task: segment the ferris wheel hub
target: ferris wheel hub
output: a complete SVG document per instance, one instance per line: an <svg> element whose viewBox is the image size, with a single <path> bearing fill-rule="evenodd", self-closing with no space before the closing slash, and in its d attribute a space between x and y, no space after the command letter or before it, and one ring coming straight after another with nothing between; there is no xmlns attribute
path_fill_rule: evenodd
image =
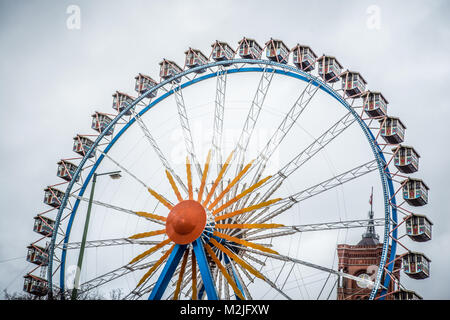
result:
<svg viewBox="0 0 450 320"><path fill-rule="evenodd" d="M199 202L192 200L184 200L175 205L170 211L166 221L166 233L171 240L178 244L187 244L196 240L202 233L205 227L207 218L205 209Z"/></svg>

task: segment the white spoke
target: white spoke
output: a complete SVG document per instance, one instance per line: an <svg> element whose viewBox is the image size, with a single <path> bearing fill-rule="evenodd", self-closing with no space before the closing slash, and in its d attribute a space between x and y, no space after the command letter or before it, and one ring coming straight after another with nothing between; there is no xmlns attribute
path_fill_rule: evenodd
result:
<svg viewBox="0 0 450 320"><path fill-rule="evenodd" d="M129 209L127 209L113 205L96 200L93 199L92 202L94 204L105 207L106 208L130 214L140 217L136 212ZM161 225L165 225L166 224L162 221L147 217L141 217L143 218L153 222ZM89 203L90 199L78 196L73 195L75 198Z"/></svg>
<svg viewBox="0 0 450 320"><path fill-rule="evenodd" d="M332 269L309 262L302 260L279 254L268 253L240 246L235 246L242 250L256 254L262 255L271 258L282 261L291 262L326 272L342 277L360 282L364 282L368 285L374 286L374 282L368 279L362 278Z"/></svg>
<svg viewBox="0 0 450 320"><path fill-rule="evenodd" d="M359 228L371 226L384 226L384 218L380 218L378 219L374 219L342 221L312 224L299 225L293 226L284 226L277 229L286 229L281 231L268 234L265 234L260 236L248 237L249 236L263 231L262 229L250 231L246 234L248 238L245 238L246 240L251 241L283 236L301 232L322 231L331 230L342 229Z"/></svg>
<svg viewBox="0 0 450 320"><path fill-rule="evenodd" d="M338 186L353 180L371 172L378 168L376 160L371 161L366 163L341 174L326 180L292 195L276 203L276 205L282 205L273 211L268 213L265 217L261 218L261 213L253 215L253 216L249 221L249 223L259 218L260 218L257 223L263 223L277 216L290 208L297 203L302 201Z"/></svg>
<svg viewBox="0 0 450 320"><path fill-rule="evenodd" d="M153 136L151 134L148 128L145 124L141 118L134 110L135 109L131 109L136 120L147 139L150 144L160 160L166 170L170 172L172 176L174 176L177 181L182 188L184 189L186 193L188 192L187 188L183 181L175 172L167 160L165 156L162 152Z"/></svg>
<svg viewBox="0 0 450 320"><path fill-rule="evenodd" d="M180 123L183 133L186 149L187 152L191 159L191 161L194 165L197 171L200 181L202 177L202 170L199 162L196 155L194 146L188 117L187 116L186 108L181 88L182 87L175 83L173 85L173 89L178 111Z"/></svg>
<svg viewBox="0 0 450 320"><path fill-rule="evenodd" d="M217 166L217 172L220 172L222 165L222 155L221 151L222 145L223 125L224 117L224 111L226 92L227 71L222 65L218 71L216 86L215 108L213 128L212 147L212 158L210 159L215 159Z"/></svg>
<svg viewBox="0 0 450 320"><path fill-rule="evenodd" d="M306 148L281 169L272 178L268 180L266 184L271 184L271 186L262 197L262 201L264 201L279 188L286 178L296 171L335 138L347 129L351 124L355 122L353 115L349 112L347 114L315 140Z"/></svg>
<svg viewBox="0 0 450 320"><path fill-rule="evenodd" d="M310 81L300 95L285 117L264 148L259 154L254 164L248 173L254 168L258 168L254 175L251 185L255 184L260 178L266 166L268 161L282 141L291 129L311 100L319 89L319 86L314 86L311 81Z"/></svg>
<svg viewBox="0 0 450 320"><path fill-rule="evenodd" d="M233 160L237 159L236 175L241 171L244 164L245 158L245 154L247 150L249 142L253 132L262 107L269 88L274 75L274 71L270 72L264 69L256 92L253 101L246 119L239 139L233 156Z"/></svg>
<svg viewBox="0 0 450 320"><path fill-rule="evenodd" d="M128 265L128 264L109 272L90 280L82 284L81 284L79 292L84 292L89 291L111 281L115 280L137 270L145 269L153 266L156 261L151 261L153 262L149 262L137 265Z"/></svg>
<svg viewBox="0 0 450 320"><path fill-rule="evenodd" d="M141 245L154 245L159 243L161 241L147 241L125 238L117 238L119 239L114 239L94 240L86 241L85 248L102 247L122 245L136 244ZM57 246L57 248L66 249L79 249L81 246L81 242L72 242L66 244L62 243Z"/></svg>

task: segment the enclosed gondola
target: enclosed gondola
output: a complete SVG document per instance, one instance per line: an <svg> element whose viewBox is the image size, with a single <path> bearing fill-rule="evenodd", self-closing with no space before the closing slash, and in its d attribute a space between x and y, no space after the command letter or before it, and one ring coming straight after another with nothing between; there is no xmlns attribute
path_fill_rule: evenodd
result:
<svg viewBox="0 0 450 320"><path fill-rule="evenodd" d="M62 201L63 195L64 197L64 192L50 186L45 189L44 190L45 194L44 195L44 203L50 206L57 208L59 207Z"/></svg>
<svg viewBox="0 0 450 320"><path fill-rule="evenodd" d="M413 241L422 242L431 240L432 236L432 227L433 223L424 215L412 214L405 218L406 233Z"/></svg>
<svg viewBox="0 0 450 320"><path fill-rule="evenodd" d="M429 188L422 180L414 178L408 178L402 182L403 188L403 197L405 201L409 204L413 206L422 206L428 203L428 192Z"/></svg>
<svg viewBox="0 0 450 320"><path fill-rule="evenodd" d="M73 147L73 151L78 154L84 157L87 153L94 143L93 141L86 136L82 135L78 135L72 139L74 140ZM92 152L89 156L89 158L94 157L96 153Z"/></svg>
<svg viewBox="0 0 450 320"><path fill-rule="evenodd" d="M409 146L400 145L392 149L394 153L394 164L399 171L403 173L413 173L419 170L419 160L420 156L414 148Z"/></svg>
<svg viewBox="0 0 450 320"><path fill-rule="evenodd" d="M335 57L331 56L327 56L323 55L322 57L318 59L318 70L319 76L327 82L333 83L339 81L339 77L341 73L341 71L343 67L342 66Z"/></svg>
<svg viewBox="0 0 450 320"><path fill-rule="evenodd" d="M430 273L430 264L431 260L426 256L422 253L410 251L402 257L402 262L403 270L405 274L414 279L424 279L429 277Z"/></svg>
<svg viewBox="0 0 450 320"><path fill-rule="evenodd" d="M208 63L208 59L200 50L189 48L185 53L185 66L189 68L194 68ZM196 71L196 73L202 73L206 71L206 69L201 69Z"/></svg>
<svg viewBox="0 0 450 320"><path fill-rule="evenodd" d="M404 141L406 127L399 118L393 117L388 116L383 119L380 119L380 134L383 139L388 143L392 144L396 144L400 143Z"/></svg>
<svg viewBox="0 0 450 320"><path fill-rule="evenodd" d="M139 95L143 94L157 85L158 83L149 76L139 73L135 78L135 90ZM146 98L152 98L156 96L157 92L157 90L156 90L146 96Z"/></svg>
<svg viewBox="0 0 450 320"><path fill-rule="evenodd" d="M159 63L160 67L160 78L166 80L172 77L181 72L182 72L182 68L175 63L175 62L164 59L163 60L163 61ZM178 82L181 80L179 79L176 81Z"/></svg>
<svg viewBox="0 0 450 320"><path fill-rule="evenodd" d="M112 122L112 118L107 114L98 112L94 112L96 113L92 114L92 119L91 128L99 132L99 133L103 133L106 129L107 126ZM113 134L114 126L112 126L106 133L105 131L105 135L111 135Z"/></svg>
<svg viewBox="0 0 450 320"><path fill-rule="evenodd" d="M26 292L36 296L43 296L47 295L48 291L48 284L47 280L43 279L34 275L28 274L24 277L24 283L23 290Z"/></svg>
<svg viewBox="0 0 450 320"><path fill-rule="evenodd" d="M261 59L262 52L263 48L253 39L246 38L244 37L243 39L239 41L239 54L242 58L247 59Z"/></svg>
<svg viewBox="0 0 450 320"><path fill-rule="evenodd" d="M34 217L34 222L33 231L38 233L46 237L50 237L52 236L53 228L54 230L55 221L47 217L40 215L38 215Z"/></svg>
<svg viewBox="0 0 450 320"><path fill-rule="evenodd" d="M66 160L62 160L57 163L58 167L57 168L57 176L67 181L71 181L78 167L74 164ZM78 181L79 179L79 175L76 180Z"/></svg>
<svg viewBox="0 0 450 320"><path fill-rule="evenodd" d="M298 44L293 48L291 49L293 56L293 63L300 69L304 71L308 72L312 71L315 67L315 62L317 58L317 56L312 49L308 46Z"/></svg>
<svg viewBox="0 0 450 320"><path fill-rule="evenodd" d="M290 51L289 49L282 40L272 39L272 38L265 44L266 48L266 56L269 60L274 61L280 63L288 63Z"/></svg>
<svg viewBox="0 0 450 320"><path fill-rule="evenodd" d="M379 92L366 91L360 96L363 100L363 107L365 112L369 117L374 118L388 115L387 114L387 108L388 102L386 98Z"/></svg>
<svg viewBox="0 0 450 320"><path fill-rule="evenodd" d="M33 244L27 247L27 250L28 248L26 260L31 263L42 266L44 266L48 265L48 250L39 246Z"/></svg>
<svg viewBox="0 0 450 320"><path fill-rule="evenodd" d="M228 43L215 40L217 41L215 43L211 45L212 49L212 51L211 56L213 60L218 61L231 60L233 59L235 55L235 51L233 49ZM229 64L224 64L224 66L229 66Z"/></svg>
<svg viewBox="0 0 450 320"><path fill-rule="evenodd" d="M360 96L365 90L366 84L367 84L366 80L362 77L360 73L352 71L346 71L340 75L341 79L342 88L344 92L348 97L352 97L355 98Z"/></svg>
<svg viewBox="0 0 450 320"><path fill-rule="evenodd" d="M132 104L135 98L127 94L117 91L112 95L113 97L113 101L112 108L118 112L119 113L123 111L125 109ZM131 110L127 110L124 114L125 115L130 115L132 114Z"/></svg>

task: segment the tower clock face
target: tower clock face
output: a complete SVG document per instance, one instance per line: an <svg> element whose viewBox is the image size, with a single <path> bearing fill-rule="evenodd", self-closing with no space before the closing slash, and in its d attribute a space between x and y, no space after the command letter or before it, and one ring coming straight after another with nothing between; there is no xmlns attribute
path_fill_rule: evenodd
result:
<svg viewBox="0 0 450 320"><path fill-rule="evenodd" d="M369 284L364 280L371 280L370 276L368 274L364 273L363 273L357 277L361 279L362 280L356 281L357 286L360 288L369 288L370 284Z"/></svg>

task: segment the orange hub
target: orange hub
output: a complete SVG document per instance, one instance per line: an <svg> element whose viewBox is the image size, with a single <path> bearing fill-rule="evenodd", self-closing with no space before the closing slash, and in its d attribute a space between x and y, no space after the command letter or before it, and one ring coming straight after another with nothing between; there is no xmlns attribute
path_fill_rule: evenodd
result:
<svg viewBox="0 0 450 320"><path fill-rule="evenodd" d="M203 206L199 202L192 200L184 200L173 207L169 213L166 222L166 232L169 238L177 244L187 244L196 240L202 233L206 224L206 212Z"/></svg>

